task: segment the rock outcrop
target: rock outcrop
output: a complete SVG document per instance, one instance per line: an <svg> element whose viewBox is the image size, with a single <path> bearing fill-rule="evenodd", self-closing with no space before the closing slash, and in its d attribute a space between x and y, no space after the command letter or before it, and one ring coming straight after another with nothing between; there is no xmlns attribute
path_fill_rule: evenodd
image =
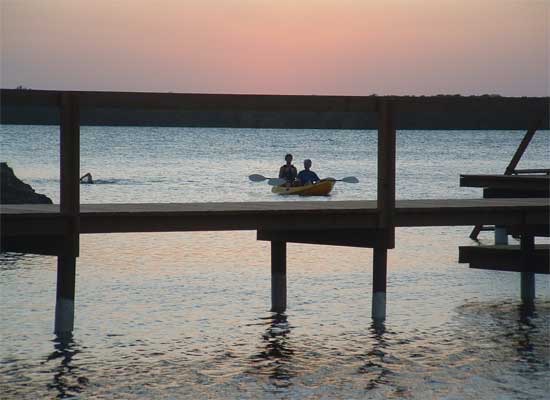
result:
<svg viewBox="0 0 550 400"><path fill-rule="evenodd" d="M45 195L36 193L33 188L16 177L12 169L4 162L0 162L0 204L52 204L52 200Z"/></svg>

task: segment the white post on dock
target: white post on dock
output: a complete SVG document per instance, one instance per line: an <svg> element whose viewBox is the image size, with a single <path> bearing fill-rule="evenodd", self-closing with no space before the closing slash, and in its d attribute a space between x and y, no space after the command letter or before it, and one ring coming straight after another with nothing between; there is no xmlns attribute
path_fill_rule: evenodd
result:
<svg viewBox="0 0 550 400"><path fill-rule="evenodd" d="M65 217L66 227L64 238L63 254L58 255L57 264L57 284L54 333L60 336L69 335L74 327L74 311L76 264L76 258L79 253L79 213L80 209L79 188L79 165L80 161L79 152L80 127L79 114L79 107L77 95L69 92L61 93L60 104L60 213Z"/></svg>
<svg viewBox="0 0 550 400"><path fill-rule="evenodd" d="M507 245L508 243L508 235L507 230L505 226L500 226L496 225L494 230L495 244L498 245Z"/></svg>
<svg viewBox="0 0 550 400"><path fill-rule="evenodd" d="M533 272L521 271L521 299L523 303L529 305L533 303L535 299L535 273ZM535 247L534 236L529 234L521 234L520 246L523 260L523 269L527 269L532 261L532 257Z"/></svg>
<svg viewBox="0 0 550 400"><path fill-rule="evenodd" d="M287 306L287 290L286 267L286 242L280 241L271 241L271 300L272 304L271 311L281 313L285 311Z"/></svg>

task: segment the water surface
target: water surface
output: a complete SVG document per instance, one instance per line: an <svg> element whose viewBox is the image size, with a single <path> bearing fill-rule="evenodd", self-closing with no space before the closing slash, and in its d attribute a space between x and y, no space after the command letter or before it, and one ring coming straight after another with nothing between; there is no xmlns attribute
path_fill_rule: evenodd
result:
<svg viewBox="0 0 550 400"><path fill-rule="evenodd" d="M537 276L537 301L534 309L524 309L519 300L519 274L471 270L457 262L458 245L469 244L470 227L397 229L396 248L389 253L388 286L388 319L384 325L373 325L370 319L372 250L288 244L288 311L283 315L270 313L269 244L255 240L255 232L221 232L82 235L77 270L75 333L64 341L52 335L57 260L53 257L10 254L0 256L1 325L0 390L1 398L82 398L177 399L217 398L320 399L339 398L544 399L549 391L549 358L550 294L548 277ZM296 159L311 158L320 176L358 176L360 185L338 184L332 196L318 201L376 198L376 132L354 131L82 127L81 171L90 172L101 184L81 186L82 203L299 200L275 198L267 185L247 182L250 173L275 174L285 153L291 150ZM503 173L524 132L482 131L398 131L397 198L480 198L481 190L458 187L460 173ZM58 132L56 127L3 125L1 129L1 155L21 178L58 202ZM536 135L519 168L541 168L548 165L549 131ZM491 233L482 233L482 242L491 243Z"/></svg>

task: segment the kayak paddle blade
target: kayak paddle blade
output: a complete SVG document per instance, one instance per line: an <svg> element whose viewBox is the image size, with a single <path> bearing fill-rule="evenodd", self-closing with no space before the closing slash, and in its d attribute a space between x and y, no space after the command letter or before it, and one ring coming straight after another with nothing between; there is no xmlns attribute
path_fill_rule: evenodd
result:
<svg viewBox="0 0 550 400"><path fill-rule="evenodd" d="M251 174L253 175L249 175L249 179L254 182L261 182L267 179L267 178L261 175L257 174Z"/></svg>
<svg viewBox="0 0 550 400"><path fill-rule="evenodd" d="M268 185L273 186L279 186L285 183L286 183L286 181L285 179L275 178L270 178L272 179L268 179Z"/></svg>
<svg viewBox="0 0 550 400"><path fill-rule="evenodd" d="M348 177L344 177L342 180L343 182L350 183L359 183L359 181L356 177L352 176Z"/></svg>

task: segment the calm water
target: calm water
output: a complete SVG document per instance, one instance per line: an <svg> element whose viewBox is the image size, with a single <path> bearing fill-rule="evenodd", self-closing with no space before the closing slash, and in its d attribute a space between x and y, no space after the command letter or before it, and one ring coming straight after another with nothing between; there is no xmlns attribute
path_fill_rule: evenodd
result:
<svg viewBox="0 0 550 400"><path fill-rule="evenodd" d="M519 274L470 270L457 262L458 245L468 244L469 227L397 229L396 248L389 255L388 318L384 326L373 326L370 321L372 252L366 249L288 245L288 311L284 316L270 313L269 245L255 240L255 232L241 232L83 235L77 269L76 328L72 339L61 341L52 334L55 296L56 265L54 257L10 254L0 256L0 398L62 398L197 399L204 398L343 399L394 398L419 399L540 399L548 397L550 366L550 290L548 277L537 276L537 302L534 310L523 310L519 301ZM81 171L90 171L100 184L81 186L81 202L134 202L253 201L264 200L301 201L274 197L266 185L247 182L247 174L274 175L288 150L299 160L309 157L320 176L358 176L361 184L338 184L332 196L318 201L376 198L376 132L347 131L84 127L81 133ZM479 190L458 187L459 173L502 173L524 132L468 131L437 132L407 131L398 133L397 198L480 197ZM56 127L14 126L1 126L1 160L9 163L19 177L58 201L58 133ZM549 165L550 136L548 131L536 136L519 167L540 168ZM483 233L482 241L491 243L491 234Z"/></svg>

